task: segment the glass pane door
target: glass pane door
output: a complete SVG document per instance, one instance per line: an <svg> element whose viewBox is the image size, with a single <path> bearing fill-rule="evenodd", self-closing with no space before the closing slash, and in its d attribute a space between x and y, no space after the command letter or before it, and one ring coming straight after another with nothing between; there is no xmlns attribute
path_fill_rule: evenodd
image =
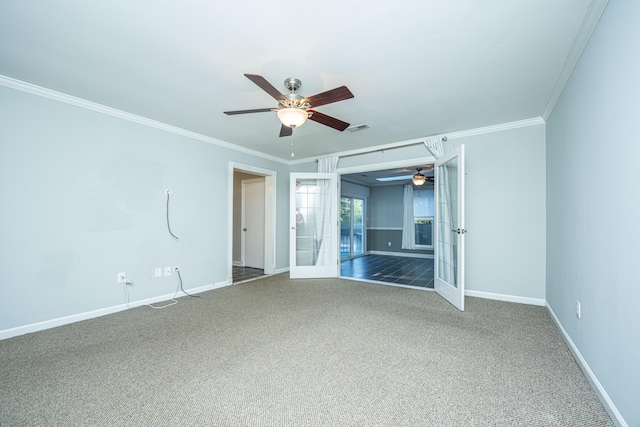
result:
<svg viewBox="0 0 640 427"><path fill-rule="evenodd" d="M464 227L464 146L460 146L452 153L436 161L436 207L435 290L460 310L464 310L464 235L466 231Z"/></svg>
<svg viewBox="0 0 640 427"><path fill-rule="evenodd" d="M362 199L347 197L342 197L340 208L340 258L345 259L364 254L364 200Z"/></svg>
<svg viewBox="0 0 640 427"><path fill-rule="evenodd" d="M353 233L352 256L364 255L364 200L355 198L356 199L352 199L353 203L353 224L352 229Z"/></svg>
<svg viewBox="0 0 640 427"><path fill-rule="evenodd" d="M352 230L351 226L352 222L352 217L351 198L343 197L342 196L340 206L340 258L343 259L351 257L352 239Z"/></svg>
<svg viewBox="0 0 640 427"><path fill-rule="evenodd" d="M291 204L292 208L290 238L290 278L327 277L337 277L338 268L337 217L337 174L323 173L296 173L291 175Z"/></svg>

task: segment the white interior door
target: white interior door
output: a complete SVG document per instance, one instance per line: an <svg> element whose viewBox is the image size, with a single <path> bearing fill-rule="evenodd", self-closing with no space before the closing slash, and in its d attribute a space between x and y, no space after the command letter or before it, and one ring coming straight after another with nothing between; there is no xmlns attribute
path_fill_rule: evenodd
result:
<svg viewBox="0 0 640 427"><path fill-rule="evenodd" d="M338 182L336 173L291 173L290 224L290 278L333 277L338 277L338 246L339 240L337 207L338 201L337 192Z"/></svg>
<svg viewBox="0 0 640 427"><path fill-rule="evenodd" d="M437 160L435 164L435 181L436 185L435 198L436 209L435 216L435 290L448 301L460 310L464 311L464 241L466 231L464 227L464 146L461 145L453 152Z"/></svg>
<svg viewBox="0 0 640 427"><path fill-rule="evenodd" d="M264 250L265 244L265 184L264 179L242 180L242 229L241 248L243 266L264 269L265 263L264 264L265 254Z"/></svg>

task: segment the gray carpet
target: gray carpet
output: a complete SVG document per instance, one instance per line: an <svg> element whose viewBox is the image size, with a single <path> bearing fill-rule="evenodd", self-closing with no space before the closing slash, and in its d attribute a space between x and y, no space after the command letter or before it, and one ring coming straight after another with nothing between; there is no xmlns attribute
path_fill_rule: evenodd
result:
<svg viewBox="0 0 640 427"><path fill-rule="evenodd" d="M178 304L160 311L142 307L87 321L0 341L0 426L555 426L609 426L613 425L544 308L466 297L466 312L460 313L434 293L337 279L289 280L284 274L200 294L202 298L180 298Z"/></svg>

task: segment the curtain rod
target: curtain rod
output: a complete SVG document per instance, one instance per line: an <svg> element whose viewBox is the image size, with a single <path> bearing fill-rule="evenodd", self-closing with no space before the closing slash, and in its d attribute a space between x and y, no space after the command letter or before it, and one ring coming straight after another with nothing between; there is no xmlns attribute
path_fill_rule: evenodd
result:
<svg viewBox="0 0 640 427"><path fill-rule="evenodd" d="M386 150L390 150L392 149L408 147L410 146L424 144L424 141L420 141L422 142L417 142L399 146L380 149L380 148L370 150L342 156L339 156L340 160L341 159L349 157L378 152L382 152ZM444 136L441 138L442 142L446 142L448 138L446 137L448 136ZM316 164L317 163L319 159L315 159Z"/></svg>

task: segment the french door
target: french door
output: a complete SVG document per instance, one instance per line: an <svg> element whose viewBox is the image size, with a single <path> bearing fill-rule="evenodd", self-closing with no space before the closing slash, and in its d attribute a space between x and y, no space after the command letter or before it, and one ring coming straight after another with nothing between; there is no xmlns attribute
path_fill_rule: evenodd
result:
<svg viewBox="0 0 640 427"><path fill-rule="evenodd" d="M466 231L464 227L464 145L460 145L455 151L437 160L435 164L435 181L436 185L435 198L436 209L435 216L436 225L435 230L435 291L460 310L464 312L464 243Z"/></svg>
<svg viewBox="0 0 640 427"><path fill-rule="evenodd" d="M341 197L340 202L340 259L345 259L364 254L364 244L365 240L364 231L364 199L349 197Z"/></svg>
<svg viewBox="0 0 640 427"><path fill-rule="evenodd" d="M333 277L338 277L338 227L337 202L338 186L337 173L292 173L290 188L290 274L290 278Z"/></svg>

